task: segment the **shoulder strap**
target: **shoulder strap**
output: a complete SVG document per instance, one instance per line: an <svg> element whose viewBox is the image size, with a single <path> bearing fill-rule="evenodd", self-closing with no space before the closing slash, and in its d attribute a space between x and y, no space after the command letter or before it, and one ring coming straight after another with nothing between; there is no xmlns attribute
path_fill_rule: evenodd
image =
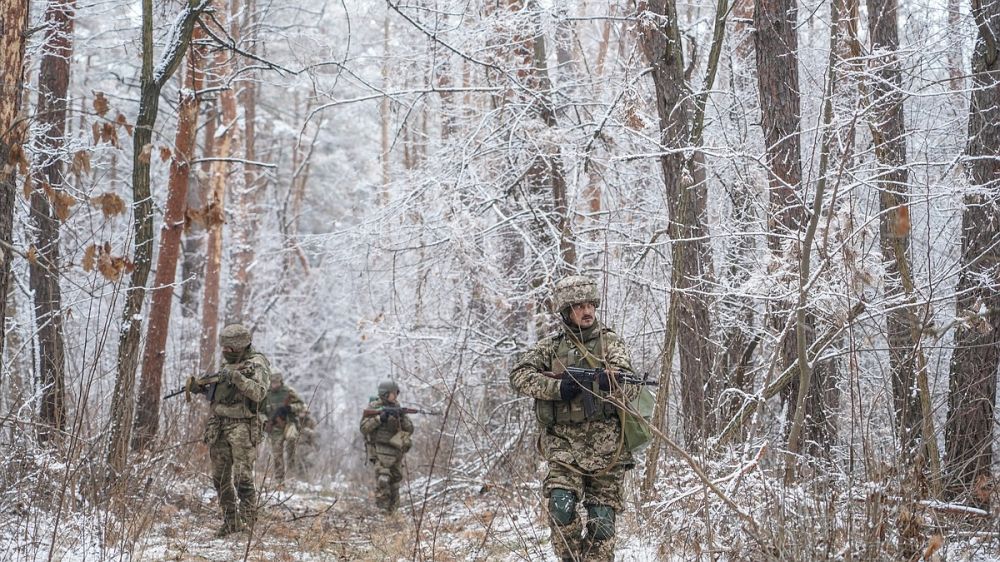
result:
<svg viewBox="0 0 1000 562"><path fill-rule="evenodd" d="M590 350L589 350L575 337L570 337L569 339L581 354L584 359L592 369L600 367L600 363Z"/></svg>

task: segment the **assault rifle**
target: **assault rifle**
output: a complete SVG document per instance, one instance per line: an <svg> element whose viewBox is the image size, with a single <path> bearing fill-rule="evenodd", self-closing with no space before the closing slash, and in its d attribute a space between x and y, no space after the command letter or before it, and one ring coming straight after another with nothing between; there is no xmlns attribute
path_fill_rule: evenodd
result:
<svg viewBox="0 0 1000 562"><path fill-rule="evenodd" d="M441 415L439 412L428 411L410 408L391 406L384 406L377 408L365 408L363 411L363 417L379 416L384 412L391 417L398 417L403 414Z"/></svg>
<svg viewBox="0 0 1000 562"><path fill-rule="evenodd" d="M600 385L603 379L608 386L612 378L619 384L629 384L654 386L658 385L658 381L648 379L648 374L641 376L625 371L611 371L601 368L567 367L564 373L558 373L543 372L542 374L550 378L561 380L569 378L575 381L583 390L583 403L585 416L589 419L595 416L598 410L595 400L594 384Z"/></svg>
<svg viewBox="0 0 1000 562"><path fill-rule="evenodd" d="M270 415L265 425L265 431L270 432L276 425L279 429L286 426L292 413L290 406L291 394L289 393L280 406L277 407Z"/></svg>
<svg viewBox="0 0 1000 562"><path fill-rule="evenodd" d="M202 377L189 376L183 387L164 396L163 401L181 394L185 394L185 401L190 402L192 394L206 394L210 401L214 396L215 390L222 377L222 371L206 375Z"/></svg>

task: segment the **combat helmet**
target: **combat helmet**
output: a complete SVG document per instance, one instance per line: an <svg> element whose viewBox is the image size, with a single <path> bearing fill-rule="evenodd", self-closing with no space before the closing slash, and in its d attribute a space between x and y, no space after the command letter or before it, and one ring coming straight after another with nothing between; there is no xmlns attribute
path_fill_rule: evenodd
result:
<svg viewBox="0 0 1000 562"><path fill-rule="evenodd" d="M241 350L247 348L251 343L251 335L248 329L241 324L231 324L224 327L221 332L219 338L221 346Z"/></svg>
<svg viewBox="0 0 1000 562"><path fill-rule="evenodd" d="M390 380L379 382L378 389L378 396L381 398L385 398L391 392L395 392L399 395L400 389L396 382Z"/></svg>
<svg viewBox="0 0 1000 562"><path fill-rule="evenodd" d="M284 381L284 376L283 371L277 368L270 368L270 382L273 383L277 382L278 384L282 384Z"/></svg>
<svg viewBox="0 0 1000 562"><path fill-rule="evenodd" d="M582 275L572 275L559 280L555 285L553 299L553 304L556 311L561 313L574 304L585 302L593 302L595 306L599 306L601 301L595 281L588 276Z"/></svg>

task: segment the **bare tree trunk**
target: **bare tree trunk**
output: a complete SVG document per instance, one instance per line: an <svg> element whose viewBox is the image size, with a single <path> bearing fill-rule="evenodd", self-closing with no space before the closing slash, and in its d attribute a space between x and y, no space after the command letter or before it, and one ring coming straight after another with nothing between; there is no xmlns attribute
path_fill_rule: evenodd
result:
<svg viewBox="0 0 1000 562"><path fill-rule="evenodd" d="M185 80L185 88L181 90L178 111L178 123L170 169L168 190L152 294L141 378L138 394L138 406L132 445L134 450L144 450L150 446L158 432L163 370L173 301L173 285L175 281L182 231L184 226L190 168L197 128L198 104L196 93L201 87L202 78L201 61L193 49L190 54ZM199 30L193 37L198 40L204 33Z"/></svg>
<svg viewBox="0 0 1000 562"><path fill-rule="evenodd" d="M903 286L900 269L908 270L908 251L910 243L908 203L908 180L906 140L901 89L902 81L898 58L897 9L896 0L868 0L869 31L872 41L872 52L882 54L872 61L874 79L869 89L869 105L873 108L871 126L879 168L877 181L880 192L880 244L886 271L885 296L891 309L886 315L894 407L897 429L903 458L908 462L914 458L922 427L919 395L917 391L914 361L919 343L912 338L910 316L914 314Z"/></svg>
<svg viewBox="0 0 1000 562"><path fill-rule="evenodd" d="M972 0L972 14L979 30L972 57L973 87L968 125L967 170L970 183L975 192L965 195L962 225L962 249L956 315L963 320L957 324L950 368L948 417L946 423L948 493L952 498L968 494L972 503L988 509L991 497L992 479L994 407L996 399L998 365L1000 365L1000 283L1000 208L996 205L1000 189L1000 162L996 157L1000 152L1000 50L996 41L1000 36L1000 2Z"/></svg>
<svg viewBox="0 0 1000 562"><path fill-rule="evenodd" d="M391 169L389 157L390 145L390 131L391 109L389 96L382 96L380 108L380 132L381 152L380 159L381 163L382 181L381 190L378 197L378 203L385 206L389 202L388 186L391 180ZM387 13L383 25L383 60L381 72L383 88L387 88L389 81L389 57L390 53L389 40L390 34L389 17Z"/></svg>
<svg viewBox="0 0 1000 562"><path fill-rule="evenodd" d="M777 261L796 261L793 254L806 251L799 247L806 220L805 206L803 198L800 147L800 103L797 50L797 9L795 0L757 0L754 12L754 40L757 64L759 94L767 156L770 209L768 246ZM807 312L802 316L804 322L794 321L794 330L789 330L779 342L781 359L779 370L798 363L801 371L799 383L789 387L790 392L804 395L804 399L789 400L788 418L805 420L804 440L812 444L810 454L825 456L836 432L829 416L835 397L832 365L826 364L810 365L798 357L800 348L809 348L815 340L815 317ZM794 302L779 303L781 310L772 311L771 326L777 333L781 333L790 315L799 316L793 308ZM793 452L798 452L800 439L794 423L791 427L789 444ZM805 404L806 412L796 411L800 403ZM784 249L784 239L789 239L791 246Z"/></svg>
<svg viewBox="0 0 1000 562"><path fill-rule="evenodd" d="M951 43L947 53L948 60L949 86L952 91L961 91L965 86L962 42L955 39L950 39ZM959 37L961 30L960 0L947 0L948 23L949 37Z"/></svg>
<svg viewBox="0 0 1000 562"><path fill-rule="evenodd" d="M254 246L254 237L258 224L257 216L258 190L256 183L256 170L253 165L243 164L243 182L230 182L234 197L235 219L232 226L234 245L232 253L231 277L233 285L232 299L228 304L227 322L245 322L247 304L251 293L251 267L255 257ZM255 118L256 110L254 94L254 74L242 73L246 78L237 83L239 88L237 99L243 109L244 139L243 147L245 160L251 161L255 159ZM241 8L239 0L232 0L230 34L236 42L240 42L242 35L242 23L237 19ZM252 3L246 6L248 26L252 26L248 18L252 18Z"/></svg>
<svg viewBox="0 0 1000 562"><path fill-rule="evenodd" d="M690 447L698 447L704 438L714 430L715 414L711 392L706 391L711 381L711 368L715 349L711 342L711 324L708 304L700 294L712 278L711 251L707 241L706 213L707 184L697 179L703 176L702 154L697 154L688 162L680 149L688 148L691 141L694 113L684 68L683 49L674 0L652 0L648 7L658 25L644 30L643 49L652 66L652 73L656 94L662 145L668 153L660 157L669 215L668 233L672 240L672 268L680 268L680 273L673 275L672 299L677 299L677 340L682 376L681 387L685 442Z"/></svg>
<svg viewBox="0 0 1000 562"><path fill-rule="evenodd" d="M29 262L30 285L34 294L34 307L37 330L40 369L39 376L42 392L40 419L44 427L39 432L39 440L46 441L58 435L65 427L65 366L61 292L59 282L59 220L54 214L43 189L34 189L30 198L30 216L36 231L35 245L36 259ZM64 189L63 158L67 112L67 100L76 0L51 0L45 11L46 30L45 49L39 72L38 121L43 129L35 139L33 151L36 155L36 169L31 182L36 185L45 183L57 190Z"/></svg>
<svg viewBox="0 0 1000 562"><path fill-rule="evenodd" d="M194 211L199 215L195 217L187 216L184 234L184 256L182 266L182 275L185 281L181 296L182 310L186 318L193 318L197 315L200 297L203 293L203 287L205 275L208 195L211 189L211 160L202 162L193 186L188 191L187 207L189 215ZM205 114L202 150L202 157L206 159L214 157L217 114L217 104L213 101L202 104ZM214 85L209 73L204 76L205 87L210 89ZM205 64L207 70L207 54L201 47L196 47Z"/></svg>
<svg viewBox="0 0 1000 562"><path fill-rule="evenodd" d="M0 72L0 358L2 358L6 335L7 301L9 290L11 263L13 256L13 221L15 201L17 167L11 163L23 159L23 145L28 125L20 119L24 54L29 4L27 0L0 0Z"/></svg>
<svg viewBox="0 0 1000 562"><path fill-rule="evenodd" d="M149 174L153 129L157 117L160 91L182 60L193 30L194 22L207 5L208 0L191 0L175 25L179 26L176 43L167 47L166 60L161 62L155 74L153 67L153 39L152 0L143 0L142 41L142 63L139 112L134 131L132 185L133 195L135 248L133 262L134 268L127 293L122 319L117 360L118 372L111 406L110 433L108 453L108 478L110 482L125 469L131 434L135 404L134 390L142 323L141 313L151 262L153 239L152 214L153 210Z"/></svg>
<svg viewBox="0 0 1000 562"><path fill-rule="evenodd" d="M222 250L226 186L229 178L230 165L227 159L231 157L232 147L238 140L238 129L236 93L231 89L224 89L219 96L222 132L218 135L215 156L218 160L213 162L211 168L211 187L205 213L207 236L206 265L204 287L205 291L202 303L202 328L200 362L200 371L211 372L215 367L219 316ZM221 76L227 76L231 74L229 53L220 50L216 57L215 71ZM228 10L221 8L215 13L220 25L225 26L228 21Z"/></svg>

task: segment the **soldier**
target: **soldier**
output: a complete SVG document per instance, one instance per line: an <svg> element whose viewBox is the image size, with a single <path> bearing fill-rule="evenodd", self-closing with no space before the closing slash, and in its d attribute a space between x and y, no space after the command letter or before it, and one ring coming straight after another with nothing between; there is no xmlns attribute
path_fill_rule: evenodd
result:
<svg viewBox="0 0 1000 562"><path fill-rule="evenodd" d="M265 398L269 382L270 370L268 360L251 346L251 333L241 324L232 324L223 328L220 335L224 363L214 390L208 390L211 415L204 432L204 442L208 444L212 468L212 480L218 496L224 522L216 535L221 537L253 526L256 520L257 499L254 481L254 464L257 454L256 446L260 443L262 435L258 406ZM205 392L205 388L193 390Z"/></svg>
<svg viewBox="0 0 1000 562"><path fill-rule="evenodd" d="M404 455L410 449L413 425L407 414L382 408L400 408L397 399L400 391L398 385L392 381L386 381L378 384L378 398L369 403L368 410L379 410L378 415L364 416L361 421L360 428L365 439L368 461L376 466L376 506L390 514L398 508L399 500L398 486L402 479L402 463Z"/></svg>
<svg viewBox="0 0 1000 562"><path fill-rule="evenodd" d="M269 389L264 406L263 412L267 419L264 429L270 439L272 461L274 465L274 476L279 484L283 482L286 474L286 453L287 463L297 475L301 473L297 462L296 447L300 434L299 422L307 407L293 388L285 384L282 372L272 368Z"/></svg>
<svg viewBox="0 0 1000 562"><path fill-rule="evenodd" d="M553 548L562 561L613 561L616 514L623 510L623 482L626 471L636 465L631 453L625 445L617 407L604 399L612 396L628 404L639 393L639 387L619 383L614 377L603 377L586 389L570 377L558 379L545 376L564 372L567 367L605 368L613 372L632 372L630 357L626 344L611 330L595 319L600 300L595 282L587 276L568 276L555 285L554 306L562 318L561 330L541 340L518 360L509 375L511 385L516 392L533 398L540 434L537 446L547 462L548 471L543 483ZM599 407L588 419L583 406L583 393L593 393ZM577 505L586 507L586 525L577 511Z"/></svg>

